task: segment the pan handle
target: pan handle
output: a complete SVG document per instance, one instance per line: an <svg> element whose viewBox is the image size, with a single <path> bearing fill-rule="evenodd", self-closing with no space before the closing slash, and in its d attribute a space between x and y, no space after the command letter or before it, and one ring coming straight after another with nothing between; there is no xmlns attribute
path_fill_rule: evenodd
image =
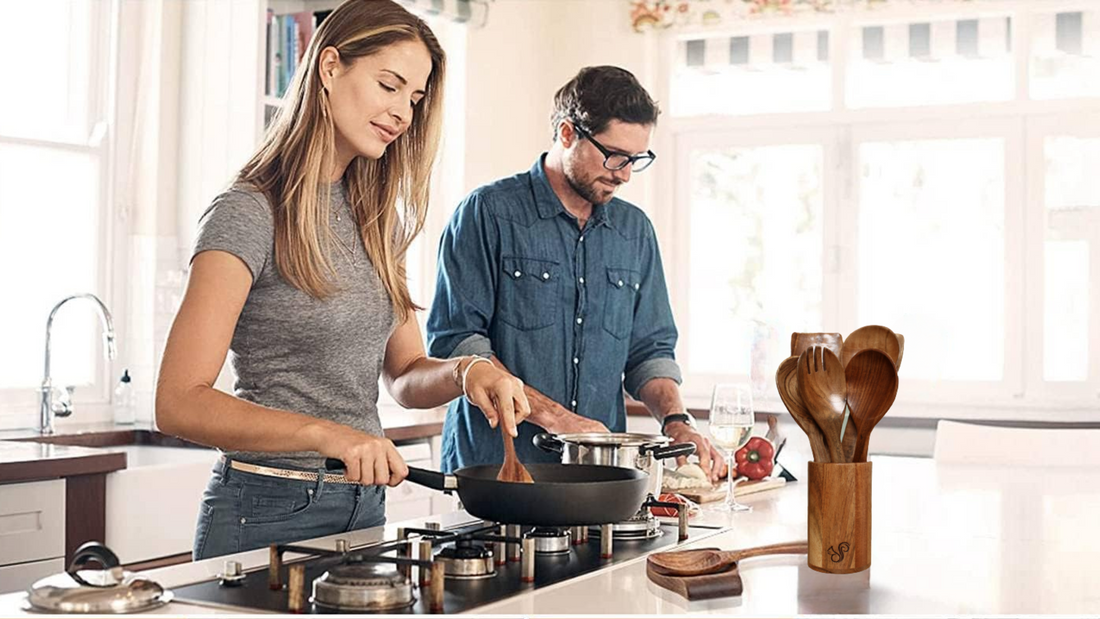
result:
<svg viewBox="0 0 1100 619"><path fill-rule="evenodd" d="M544 432L538 434L533 437L532 441L535 446L544 451L562 454L564 447L564 442L559 439L554 435L549 433Z"/></svg>
<svg viewBox="0 0 1100 619"><path fill-rule="evenodd" d="M406 480L413 483L449 493L458 489L458 481L456 477L452 475L447 475L440 472L409 466Z"/></svg>
<svg viewBox="0 0 1100 619"><path fill-rule="evenodd" d="M671 445L654 447L648 450L649 454L656 459L661 459L674 458L684 456L689 456L695 453L696 447L694 443L682 443Z"/></svg>

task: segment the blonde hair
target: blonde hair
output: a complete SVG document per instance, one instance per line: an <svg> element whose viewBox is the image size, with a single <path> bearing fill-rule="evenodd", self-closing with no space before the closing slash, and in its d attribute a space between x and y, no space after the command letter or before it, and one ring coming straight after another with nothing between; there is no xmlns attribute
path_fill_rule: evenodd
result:
<svg viewBox="0 0 1100 619"><path fill-rule="evenodd" d="M445 53L425 22L390 0L346 0L320 24L293 78L282 108L255 155L242 169L236 179L265 194L272 205L275 224L275 260L280 273L291 285L319 299L332 295L334 270L329 251L335 244L329 221L330 195L321 193L330 185L335 153L335 127L321 80L319 62L322 49L335 48L345 66L395 43L418 40L426 46L433 64L424 95L406 132L389 145L381 159L354 158L344 173L348 199L366 251L402 323L418 307L411 298L407 284L404 259L409 246L424 224L428 203L431 170L440 139Z"/></svg>

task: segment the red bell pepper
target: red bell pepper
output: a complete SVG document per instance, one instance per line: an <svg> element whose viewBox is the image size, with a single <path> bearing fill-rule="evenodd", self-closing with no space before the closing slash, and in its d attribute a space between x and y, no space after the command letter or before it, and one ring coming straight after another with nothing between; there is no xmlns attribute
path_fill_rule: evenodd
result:
<svg viewBox="0 0 1100 619"><path fill-rule="evenodd" d="M759 437L752 437L745 446L738 450L735 455L737 473L753 480L758 480L766 477L773 471L775 450L773 444L765 438Z"/></svg>

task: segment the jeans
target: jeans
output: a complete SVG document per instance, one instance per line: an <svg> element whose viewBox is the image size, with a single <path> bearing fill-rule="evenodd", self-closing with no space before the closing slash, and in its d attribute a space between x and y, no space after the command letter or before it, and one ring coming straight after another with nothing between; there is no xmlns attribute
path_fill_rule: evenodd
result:
<svg viewBox="0 0 1100 619"><path fill-rule="evenodd" d="M292 543L354 530L380 526L385 523L385 488L381 486L363 486L356 484L340 484L279 478L250 473L229 468L229 459L222 458L216 464L203 496L194 539L193 558L198 560L265 547L274 544Z"/></svg>

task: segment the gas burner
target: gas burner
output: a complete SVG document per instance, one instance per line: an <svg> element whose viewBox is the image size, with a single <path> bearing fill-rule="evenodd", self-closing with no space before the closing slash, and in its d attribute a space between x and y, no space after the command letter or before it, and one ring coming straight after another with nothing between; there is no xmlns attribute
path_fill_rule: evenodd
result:
<svg viewBox="0 0 1100 619"><path fill-rule="evenodd" d="M534 539L535 549L536 554L559 554L568 553L571 548L571 537L570 532L567 528L545 527L537 527L527 532L523 535L524 539Z"/></svg>
<svg viewBox="0 0 1100 619"><path fill-rule="evenodd" d="M312 602L320 607L336 610L367 612L389 611L409 607L416 601L411 580L399 572L395 565L383 563L348 563L333 567L314 581Z"/></svg>
<svg viewBox="0 0 1100 619"><path fill-rule="evenodd" d="M659 520L646 511L626 521L611 525L614 538L620 540L634 540L651 539L659 537L663 534ZM598 538L600 534L600 526L589 528L590 535Z"/></svg>
<svg viewBox="0 0 1100 619"><path fill-rule="evenodd" d="M483 544L476 544L472 541L459 539L451 546L445 547L436 555L436 559L443 563L445 577L455 579L479 579L490 578L496 574L496 570L493 552Z"/></svg>

